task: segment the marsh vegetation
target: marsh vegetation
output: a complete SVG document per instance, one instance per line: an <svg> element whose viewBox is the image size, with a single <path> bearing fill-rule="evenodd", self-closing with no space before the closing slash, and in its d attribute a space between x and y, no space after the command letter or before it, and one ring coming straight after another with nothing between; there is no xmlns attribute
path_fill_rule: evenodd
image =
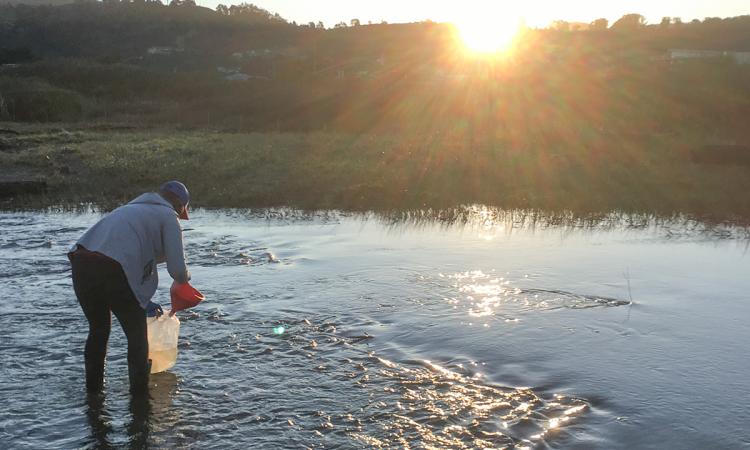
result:
<svg viewBox="0 0 750 450"><path fill-rule="evenodd" d="M184 1L171 4L106 2L48 6L3 6L0 27L0 119L7 122L0 137L0 160L5 178L44 180L47 194L9 202L118 203L171 177L188 182L198 204L216 207L282 206L363 210L442 208L479 203L501 207L589 213L638 212L667 216L678 213L720 221L747 222L750 217L750 168L736 161L749 160L747 118L750 114L750 65L744 64L749 16L684 23L671 19L648 26L639 15L629 15L611 25L600 20L582 27L558 21L545 29L524 30L504 57L476 56L461 46L451 24L431 23L362 25L357 21L330 29L318 24L298 25L254 6L205 9ZM694 159L696 149L737 146L740 157L726 159L711 151Z"/></svg>
<svg viewBox="0 0 750 450"><path fill-rule="evenodd" d="M746 222L750 215L750 201L742 194L750 190L748 168L739 166L693 164L690 155L695 136L639 136L627 141L605 135L589 136L588 145L562 141L552 142L537 141L519 149L507 141L475 143L448 136L393 136L323 132L307 133L234 133L202 130L148 129L63 128L6 124L18 133L0 135L0 163L6 174L15 172L46 181L48 190L43 196L6 198L6 204L75 204L83 202L118 204L170 178L181 178L190 186L196 205L219 207L289 206L310 209L379 210L442 209L464 204L481 203L511 209L543 209L549 211L570 211L579 216L611 211L669 216L679 213L714 221Z"/></svg>

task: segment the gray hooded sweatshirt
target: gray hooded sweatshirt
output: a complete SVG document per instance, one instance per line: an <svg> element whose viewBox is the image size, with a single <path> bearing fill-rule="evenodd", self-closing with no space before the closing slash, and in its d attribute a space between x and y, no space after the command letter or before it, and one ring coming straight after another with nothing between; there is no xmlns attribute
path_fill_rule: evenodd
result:
<svg viewBox="0 0 750 450"><path fill-rule="evenodd" d="M99 252L118 262L122 267L132 291L144 310L154 295L158 285L158 273L155 265L166 261L169 275L180 284L189 281L189 275L185 261L181 229L176 212L169 202L156 193L146 193L127 204L116 209L89 229L76 243L93 252Z"/></svg>

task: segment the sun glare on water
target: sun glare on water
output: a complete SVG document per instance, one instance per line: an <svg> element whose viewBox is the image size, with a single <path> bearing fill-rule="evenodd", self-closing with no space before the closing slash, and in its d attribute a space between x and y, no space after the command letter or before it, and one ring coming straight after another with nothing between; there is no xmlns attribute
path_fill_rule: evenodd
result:
<svg viewBox="0 0 750 450"><path fill-rule="evenodd" d="M465 48L471 53L482 55L499 55L508 53L512 48L519 35L521 28L521 22L520 18L515 18L499 19L493 15L489 15L489 17L475 17L462 19L455 22L459 35Z"/></svg>

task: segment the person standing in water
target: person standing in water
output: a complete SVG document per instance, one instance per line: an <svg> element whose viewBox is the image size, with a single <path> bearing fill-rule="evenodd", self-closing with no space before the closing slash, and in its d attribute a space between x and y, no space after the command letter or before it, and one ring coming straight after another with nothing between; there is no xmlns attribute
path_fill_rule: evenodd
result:
<svg viewBox="0 0 750 450"><path fill-rule="evenodd" d="M85 347L85 379L87 392L100 392L104 384L104 366L111 326L111 313L116 316L126 336L128 344L128 368L131 393L135 395L147 393L151 362L148 358L148 345L146 317L160 316L163 312L161 306L151 301L158 284L157 264L166 262L169 275L179 283L187 283L190 277L185 261L181 228L178 219L188 220L189 191L180 181L169 181L161 186L157 192L147 193L116 209L91 227L73 246L68 254L71 263L74 292L89 324L89 331Z"/></svg>

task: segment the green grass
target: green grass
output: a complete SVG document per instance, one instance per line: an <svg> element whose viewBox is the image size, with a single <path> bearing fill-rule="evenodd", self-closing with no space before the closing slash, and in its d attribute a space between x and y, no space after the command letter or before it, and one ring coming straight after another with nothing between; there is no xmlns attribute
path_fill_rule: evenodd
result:
<svg viewBox="0 0 750 450"><path fill-rule="evenodd" d="M6 201L14 206L72 204L84 202L111 205L123 202L170 179L182 179L190 188L195 205L210 207L248 207L287 206L308 209L379 210L408 210L418 208L448 208L463 204L479 203L510 209L523 208L588 214L615 211L671 216L677 213L719 221L750 222L750 167L700 166L689 161L688 150L711 139L688 133L684 135L614 136L589 131L572 136L534 136L521 141L496 135L491 141L471 142L458 135L389 136L330 133L232 133L201 130L148 129L124 130L74 126L63 129L34 125L0 124L0 128L19 130L21 135L0 134L0 163L6 176L19 173L45 178L49 187L47 196Z"/></svg>

